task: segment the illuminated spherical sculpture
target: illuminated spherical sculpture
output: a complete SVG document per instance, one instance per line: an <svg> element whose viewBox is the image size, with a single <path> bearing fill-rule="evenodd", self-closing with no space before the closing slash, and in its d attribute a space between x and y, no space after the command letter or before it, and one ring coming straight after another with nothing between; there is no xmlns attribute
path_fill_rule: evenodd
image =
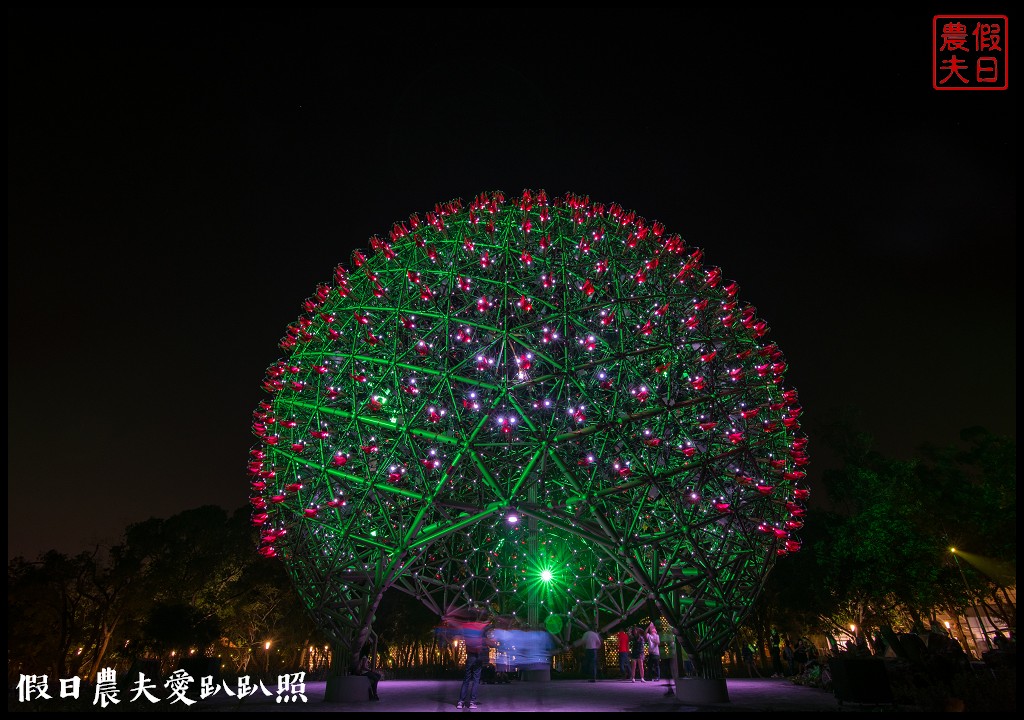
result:
<svg viewBox="0 0 1024 720"><path fill-rule="evenodd" d="M535 627L558 626L562 641L575 641L592 624L606 631L644 610L659 613L679 629L706 675L719 673L721 651L734 636L777 558L796 550L808 491L803 483L807 458L796 391L784 386L785 361L753 307L740 300L739 287L663 226L622 208L571 195L556 198L528 191L511 202L498 192L446 203L394 225L387 238L372 237L365 254L358 252L312 295L280 343L286 357L269 366L253 428L260 441L251 451L253 521L260 531L262 554L282 559L313 616L342 644L359 652L384 589L394 587L418 597L440 616L481 605Z"/></svg>

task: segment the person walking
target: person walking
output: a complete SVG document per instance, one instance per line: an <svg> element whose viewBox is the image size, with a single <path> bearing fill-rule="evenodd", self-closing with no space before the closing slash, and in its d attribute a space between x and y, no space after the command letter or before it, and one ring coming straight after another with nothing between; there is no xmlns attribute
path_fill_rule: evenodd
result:
<svg viewBox="0 0 1024 720"><path fill-rule="evenodd" d="M618 631L617 635L620 677L625 680L629 675L630 659L630 640L629 635L624 628Z"/></svg>
<svg viewBox="0 0 1024 720"><path fill-rule="evenodd" d="M478 707L477 698L477 690L480 683L483 667L489 660L490 648L496 646L492 630L488 622L487 621L463 623L462 630L466 651L466 661L463 681L456 707L460 709L467 707L474 710Z"/></svg>
<svg viewBox="0 0 1024 720"><path fill-rule="evenodd" d="M660 647L661 642L659 633L654 622L651 621L646 630L646 641L648 645L648 675L652 681L657 682L661 680L661 673L660 662L661 660Z"/></svg>
<svg viewBox="0 0 1024 720"><path fill-rule="evenodd" d="M584 674L588 679L589 682L596 682L597 678L598 662L598 652L602 644L600 636L593 628L589 628L583 637L584 653Z"/></svg>
<svg viewBox="0 0 1024 720"><path fill-rule="evenodd" d="M639 673L641 683L647 682L644 678L644 650L646 646L645 634L642 629L638 627L631 628L630 649L631 671L631 682L635 683L637 673Z"/></svg>

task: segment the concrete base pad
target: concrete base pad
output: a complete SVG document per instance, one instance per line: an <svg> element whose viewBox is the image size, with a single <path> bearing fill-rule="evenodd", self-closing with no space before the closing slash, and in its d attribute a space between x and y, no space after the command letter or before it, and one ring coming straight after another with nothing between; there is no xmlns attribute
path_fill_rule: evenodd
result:
<svg viewBox="0 0 1024 720"><path fill-rule="evenodd" d="M689 678L680 678L676 684L676 698L685 703L698 705L724 703L729 702L726 679Z"/></svg>
<svg viewBox="0 0 1024 720"><path fill-rule="evenodd" d="M542 668L521 669L521 681L546 682L551 680L551 667L540 667Z"/></svg>
<svg viewBox="0 0 1024 720"><path fill-rule="evenodd" d="M370 682L368 677L359 675L351 675L349 676L332 676L327 678L324 702L369 702Z"/></svg>

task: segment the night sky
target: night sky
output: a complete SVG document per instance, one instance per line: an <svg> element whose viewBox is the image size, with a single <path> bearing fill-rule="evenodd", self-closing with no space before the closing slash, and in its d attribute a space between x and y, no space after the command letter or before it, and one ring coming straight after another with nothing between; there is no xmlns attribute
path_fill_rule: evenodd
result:
<svg viewBox="0 0 1024 720"><path fill-rule="evenodd" d="M798 388L810 441L810 485L830 463L812 428L851 410L884 453L908 459L922 443L949 444L973 425L1016 437L1015 73L1008 91L942 92L932 89L932 16L940 10L924 5L913 11L810 10L556 11L523 8L359 11L8 9L8 479L9 557L116 542L127 524L212 503L232 510L247 504L251 421L266 367L283 356L277 343L318 284L397 220L485 190L571 192L628 208L680 235L740 286L740 300L755 304L789 363L785 386Z"/></svg>

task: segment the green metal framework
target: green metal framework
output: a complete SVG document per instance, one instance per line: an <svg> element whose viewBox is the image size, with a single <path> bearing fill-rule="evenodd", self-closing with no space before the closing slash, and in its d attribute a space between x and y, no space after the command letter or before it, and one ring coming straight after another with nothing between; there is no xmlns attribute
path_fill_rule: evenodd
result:
<svg viewBox="0 0 1024 720"><path fill-rule="evenodd" d="M533 627L560 627L559 640L574 643L588 625L606 632L646 610L677 626L704 677L721 677L721 658L779 556L798 550L805 499L806 438L800 429L797 392L783 387L786 363L753 306L740 302L738 288L677 235L614 204L605 206L586 197L526 191L511 202L499 192L482 193L468 204L455 200L395 224L387 239L375 237L310 298L279 344L287 356L269 367L252 428L260 440L251 450L253 522L260 530L262 554L283 559L312 616L341 644L356 653L370 633L374 611L386 588L395 587L420 599L440 617L483 606Z"/></svg>

